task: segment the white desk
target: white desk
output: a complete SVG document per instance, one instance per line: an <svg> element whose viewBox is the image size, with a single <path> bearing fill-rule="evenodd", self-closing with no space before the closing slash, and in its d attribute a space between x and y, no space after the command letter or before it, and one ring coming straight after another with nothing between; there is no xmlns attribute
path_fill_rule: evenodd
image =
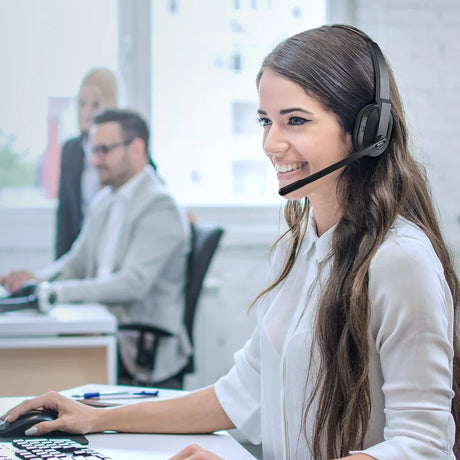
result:
<svg viewBox="0 0 460 460"><path fill-rule="evenodd" d="M114 460L165 460L189 445L195 443L227 460L254 460L254 457L226 432L219 432L214 434L198 435L182 435L110 433L85 435L89 441L89 446L100 452L109 456ZM89 384L61 392L68 396L93 391L121 391L126 388L133 389L133 387L126 387ZM24 398L0 398L0 413L3 413L20 402ZM154 400L175 398L185 393L177 390L166 390L160 389L158 397L153 398ZM142 398L143 402L150 398ZM129 402L135 404L138 400Z"/></svg>
<svg viewBox="0 0 460 460"><path fill-rule="evenodd" d="M90 381L101 383L115 384L117 371L116 360L116 337L117 323L115 317L101 305L58 305L46 315L26 310L0 314L0 368L3 376L9 375L15 378L0 378L0 396L16 396L28 394L32 385L37 394L52 389L59 390Z"/></svg>

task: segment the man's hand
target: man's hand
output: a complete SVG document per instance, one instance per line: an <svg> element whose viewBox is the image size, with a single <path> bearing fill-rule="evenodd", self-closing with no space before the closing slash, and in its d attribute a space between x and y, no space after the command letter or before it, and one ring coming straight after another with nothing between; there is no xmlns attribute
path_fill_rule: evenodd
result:
<svg viewBox="0 0 460 460"><path fill-rule="evenodd" d="M38 277L31 272L26 270L18 270L12 272L8 275L0 276L0 282L9 292L13 293L19 289L23 285L27 282L32 282L36 283L42 281Z"/></svg>
<svg viewBox="0 0 460 460"><path fill-rule="evenodd" d="M56 392L52 391L44 394L32 399L26 400L3 415L0 419L11 422L30 410L43 408L55 410L59 414L56 420L38 423L28 430L27 435L41 435L56 430L64 431L69 433L84 434L94 431L93 419L97 412L104 409L96 409L74 401Z"/></svg>

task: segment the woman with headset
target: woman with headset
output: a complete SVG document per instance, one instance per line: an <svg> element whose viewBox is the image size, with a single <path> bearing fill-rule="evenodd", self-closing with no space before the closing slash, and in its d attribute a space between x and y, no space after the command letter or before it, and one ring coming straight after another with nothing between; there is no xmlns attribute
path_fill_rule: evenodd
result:
<svg viewBox="0 0 460 460"><path fill-rule="evenodd" d="M277 46L265 59L257 79L264 150L277 173L282 193L287 199L285 214L289 230L276 243L272 258L273 283L255 300L259 322L247 345L235 355L235 367L215 384L176 400L152 402L106 410L88 408L52 392L23 403L8 414L11 419L34 407L45 406L59 410L59 419L34 426L33 432L40 435L55 428L82 433L107 430L139 432L206 432L237 427L253 442L263 442L264 459L310 458L315 460L336 458L371 459L453 459L459 445L455 438L455 421L458 416L459 367L458 338L454 325L459 292L457 278L437 223L424 174L409 153L402 106L394 80L377 45L359 30L346 26L324 26L291 37ZM194 445L177 454L174 458L218 458Z"/></svg>

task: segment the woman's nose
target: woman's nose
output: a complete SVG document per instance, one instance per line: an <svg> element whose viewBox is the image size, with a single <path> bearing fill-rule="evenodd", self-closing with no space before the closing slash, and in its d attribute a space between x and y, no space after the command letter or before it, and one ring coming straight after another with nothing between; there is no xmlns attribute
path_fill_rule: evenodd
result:
<svg viewBox="0 0 460 460"><path fill-rule="evenodd" d="M263 146L265 153L273 155L285 153L287 151L289 144L287 139L282 129L275 124L268 127L264 135Z"/></svg>

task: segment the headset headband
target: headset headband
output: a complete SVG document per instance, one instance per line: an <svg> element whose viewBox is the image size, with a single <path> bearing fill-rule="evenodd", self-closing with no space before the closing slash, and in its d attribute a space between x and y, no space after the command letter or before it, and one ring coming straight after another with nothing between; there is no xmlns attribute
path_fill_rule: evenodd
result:
<svg viewBox="0 0 460 460"><path fill-rule="evenodd" d="M366 41L366 42L373 65L375 84L375 93L374 97L379 110L379 122L376 134L376 140L386 137L390 122L391 112L389 74L387 64L379 45L363 32L353 27L345 25L332 25L333 28L340 28L351 32L357 35Z"/></svg>
<svg viewBox="0 0 460 460"><path fill-rule="evenodd" d="M373 62L375 81L375 100L379 108L380 117L376 135L376 139L382 138L387 135L387 128L390 122L391 110L390 96L389 77L388 68L383 55L378 45L373 41L367 39L368 50Z"/></svg>

